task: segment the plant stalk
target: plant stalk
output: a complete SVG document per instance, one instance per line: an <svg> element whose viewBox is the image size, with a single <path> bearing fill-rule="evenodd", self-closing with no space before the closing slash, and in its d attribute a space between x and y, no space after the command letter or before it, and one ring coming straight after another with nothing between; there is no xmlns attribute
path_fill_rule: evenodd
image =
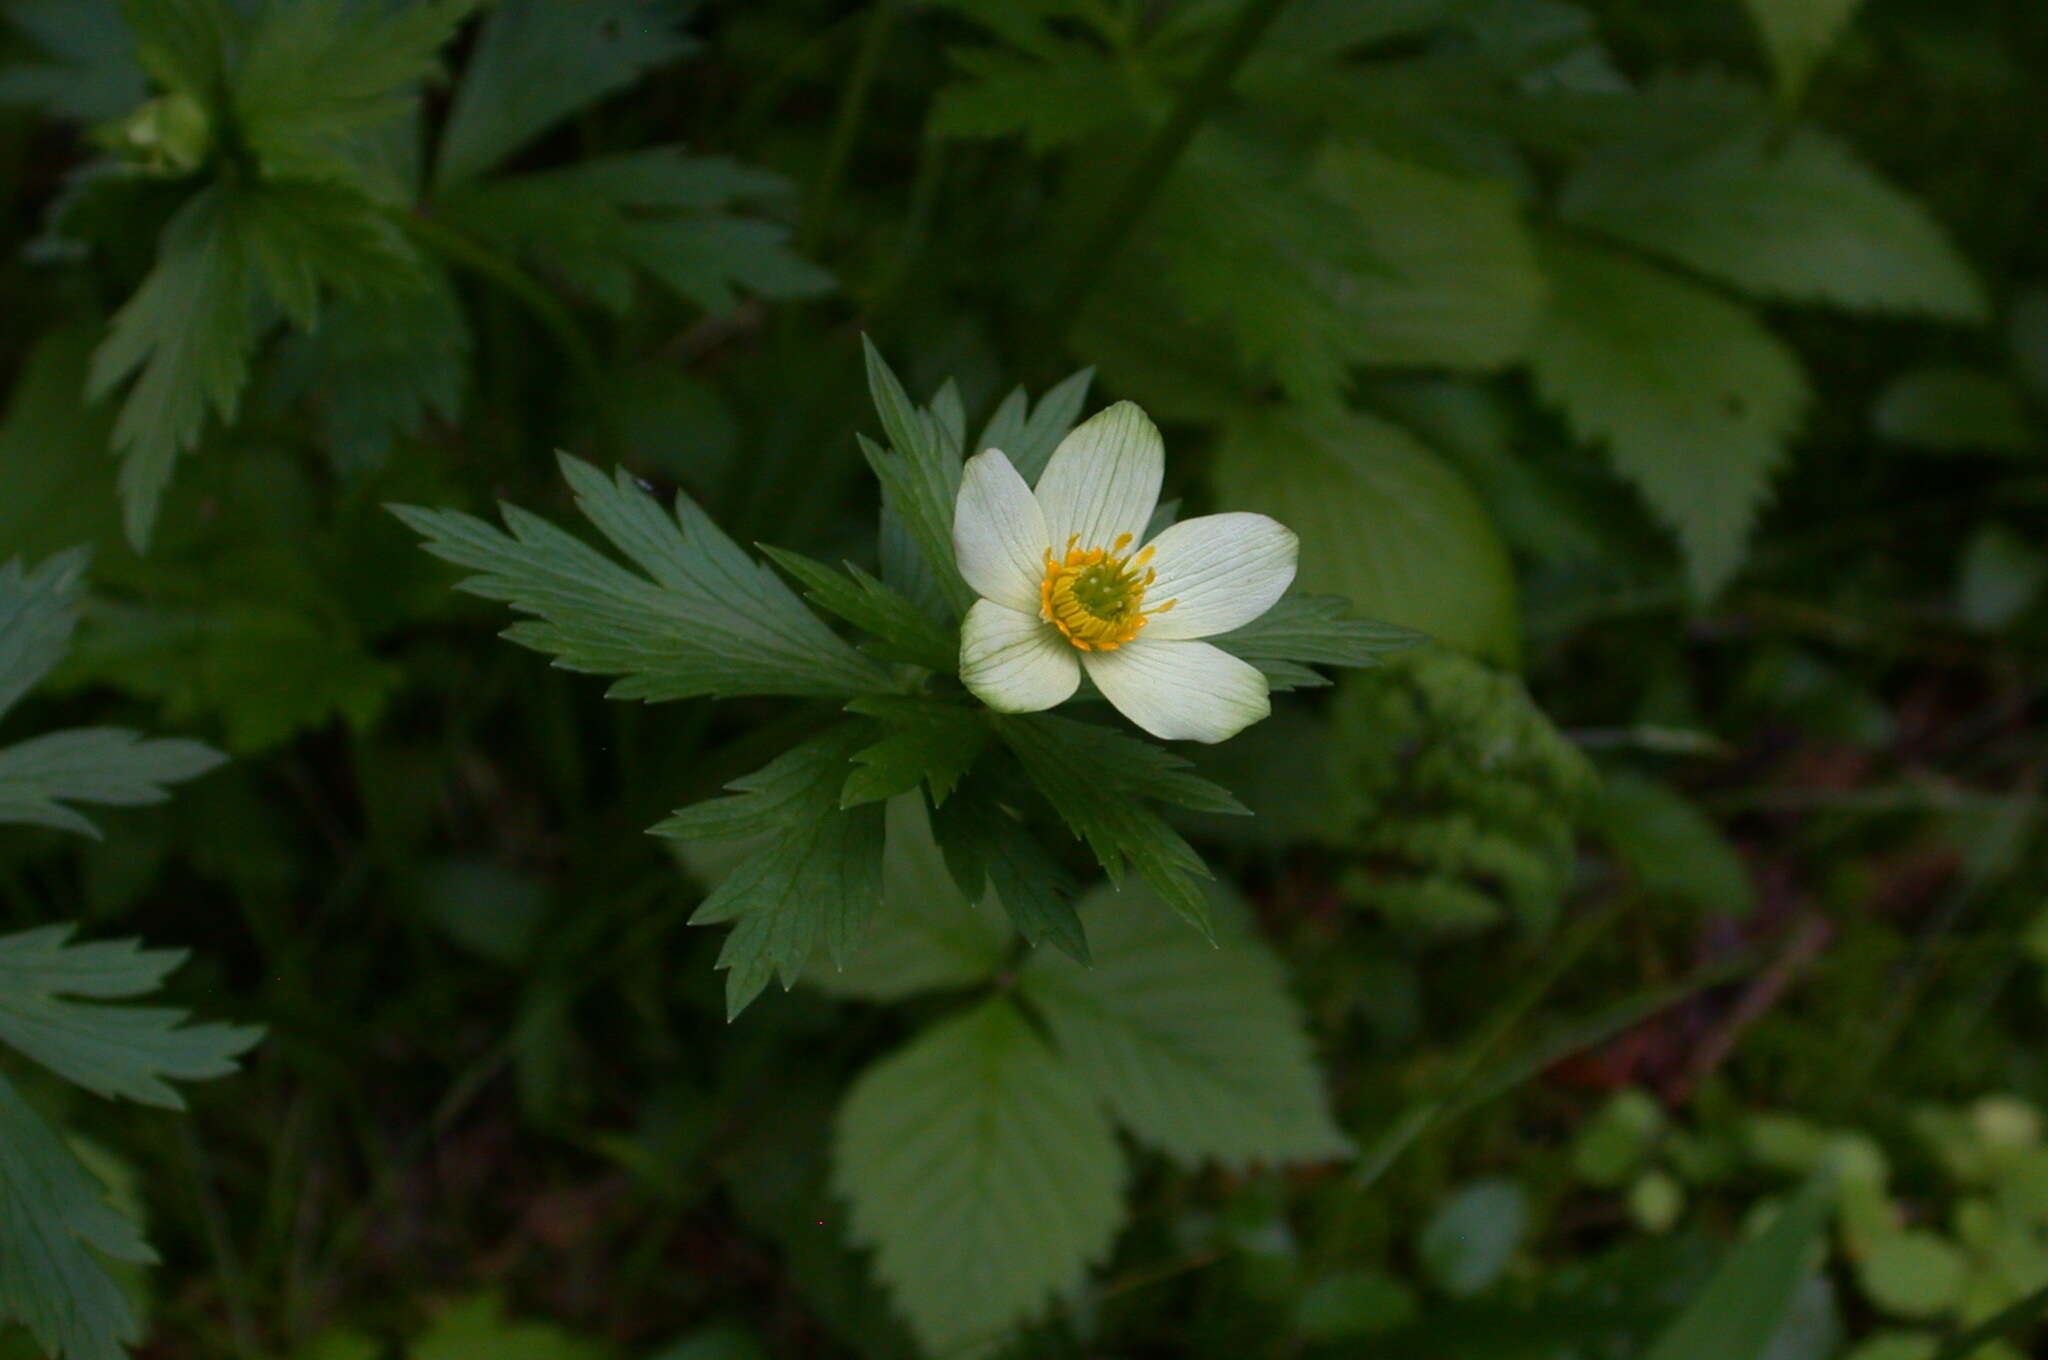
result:
<svg viewBox="0 0 2048 1360"><path fill-rule="evenodd" d="M797 235L797 246L806 253L813 249L826 229L856 140L866 116L868 102L898 10L898 0L875 0L844 86L828 142L824 164L805 205Z"/></svg>

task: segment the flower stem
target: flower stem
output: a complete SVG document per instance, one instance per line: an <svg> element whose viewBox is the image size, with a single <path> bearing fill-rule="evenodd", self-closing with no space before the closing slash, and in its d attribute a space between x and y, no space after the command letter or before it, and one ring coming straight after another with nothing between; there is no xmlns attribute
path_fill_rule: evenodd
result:
<svg viewBox="0 0 2048 1360"><path fill-rule="evenodd" d="M1047 295L1050 301L1039 319L1044 351L1057 346L1206 117L1227 92L1235 76L1288 0L1246 0L1232 24L1217 43L1167 119L1152 136L1139 161Z"/></svg>
<svg viewBox="0 0 2048 1360"><path fill-rule="evenodd" d="M814 247L828 225L832 209L844 176L853 144L864 122L869 98L898 9L897 0L875 0L842 92L828 142L824 163L804 209L797 236L798 247L807 251Z"/></svg>

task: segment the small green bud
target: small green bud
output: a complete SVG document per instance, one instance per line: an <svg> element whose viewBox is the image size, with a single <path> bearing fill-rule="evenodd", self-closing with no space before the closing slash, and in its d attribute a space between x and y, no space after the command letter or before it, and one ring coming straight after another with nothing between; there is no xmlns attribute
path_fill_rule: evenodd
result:
<svg viewBox="0 0 2048 1360"><path fill-rule="evenodd" d="M212 148L212 124L206 110L189 95L173 92L147 102L114 129L115 150L153 170L182 175L203 165Z"/></svg>

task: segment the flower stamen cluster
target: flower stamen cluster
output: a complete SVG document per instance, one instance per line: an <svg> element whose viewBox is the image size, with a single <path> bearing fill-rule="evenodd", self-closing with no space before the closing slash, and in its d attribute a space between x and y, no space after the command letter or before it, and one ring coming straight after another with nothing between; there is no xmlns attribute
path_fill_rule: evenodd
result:
<svg viewBox="0 0 2048 1360"><path fill-rule="evenodd" d="M1041 586L1041 620L1053 624L1070 643L1084 651L1111 651L1132 640L1152 616L1170 610L1177 601L1168 600L1148 611L1143 608L1146 590L1157 580L1157 570L1147 568L1156 550L1151 544L1134 555L1125 555L1134 535L1123 533L1107 548L1080 549L1078 534L1069 536L1064 556L1056 558L1050 546L1044 553L1045 576Z"/></svg>

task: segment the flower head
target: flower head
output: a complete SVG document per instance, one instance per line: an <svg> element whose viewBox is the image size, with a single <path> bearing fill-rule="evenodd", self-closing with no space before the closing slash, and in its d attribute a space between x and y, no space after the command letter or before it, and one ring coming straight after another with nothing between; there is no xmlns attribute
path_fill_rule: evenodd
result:
<svg viewBox="0 0 2048 1360"><path fill-rule="evenodd" d="M1000 451L990 448L967 462L956 507L953 541L962 575L981 598L969 609L962 631L961 678L971 691L998 712L1027 712L1050 708L1073 696L1084 670L1107 699L1141 728L1160 738L1220 742L1271 712L1266 681L1255 667L1201 639L1240 627L1267 611L1292 583L1299 544L1291 531L1264 515L1231 512L1185 520L1142 542L1156 506L1163 470L1163 444L1157 428L1137 406L1124 401L1077 426L1054 452L1034 492Z"/></svg>

